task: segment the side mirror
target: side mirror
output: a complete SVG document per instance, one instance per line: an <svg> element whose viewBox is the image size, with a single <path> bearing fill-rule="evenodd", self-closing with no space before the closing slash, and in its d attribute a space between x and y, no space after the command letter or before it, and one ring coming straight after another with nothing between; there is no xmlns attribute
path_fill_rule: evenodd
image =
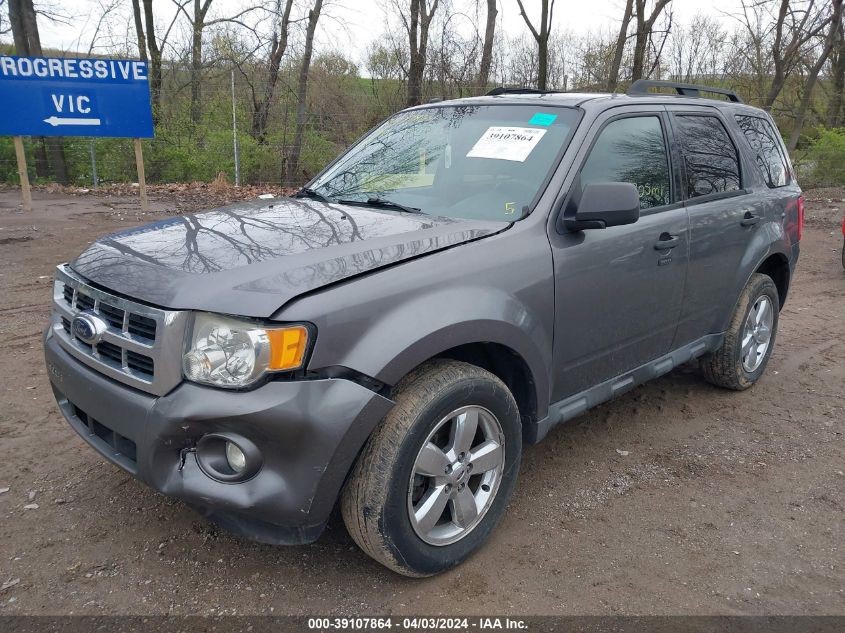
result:
<svg viewBox="0 0 845 633"><path fill-rule="evenodd" d="M637 186L632 183L614 182L597 182L586 184L577 199L570 200L563 222L565 228L571 231L578 231L588 229L604 228L634 223L639 219L640 201Z"/></svg>

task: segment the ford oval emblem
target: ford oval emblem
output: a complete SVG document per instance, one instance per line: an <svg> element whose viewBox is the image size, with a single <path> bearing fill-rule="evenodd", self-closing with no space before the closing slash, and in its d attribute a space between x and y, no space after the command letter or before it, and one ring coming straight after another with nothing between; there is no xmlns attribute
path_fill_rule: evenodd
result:
<svg viewBox="0 0 845 633"><path fill-rule="evenodd" d="M96 314L89 312L84 312L75 316L71 324L71 332L75 338L89 345L96 345L108 327L108 324Z"/></svg>

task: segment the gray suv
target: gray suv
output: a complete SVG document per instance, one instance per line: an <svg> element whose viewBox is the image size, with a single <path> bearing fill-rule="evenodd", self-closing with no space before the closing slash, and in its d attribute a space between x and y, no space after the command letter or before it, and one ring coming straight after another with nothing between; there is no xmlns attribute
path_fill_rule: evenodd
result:
<svg viewBox="0 0 845 633"><path fill-rule="evenodd" d="M366 553L400 574L434 575L460 563L483 544L503 515L516 482L523 445L540 441L554 426L695 358L706 380L727 389L746 390L764 373L799 251L804 203L781 139L768 113L743 104L734 93L700 86L639 81L625 94L577 94L498 89L483 97L435 103L402 111L368 133L292 198L248 202L159 222L104 237L56 272L52 321L45 334L46 363L59 408L73 429L106 458L162 493L181 499L222 527L265 543L298 544L316 540L337 505L351 536Z"/></svg>

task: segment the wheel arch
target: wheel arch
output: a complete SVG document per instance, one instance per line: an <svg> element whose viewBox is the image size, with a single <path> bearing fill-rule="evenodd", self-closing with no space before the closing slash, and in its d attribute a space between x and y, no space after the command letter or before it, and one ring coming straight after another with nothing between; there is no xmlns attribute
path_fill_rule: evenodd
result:
<svg viewBox="0 0 845 633"><path fill-rule="evenodd" d="M538 411L536 384L532 371L527 362L514 350L504 344L488 342L479 342L460 345L443 351L434 357L465 362L482 368L497 376L508 387L517 403L522 424L536 421Z"/></svg>
<svg viewBox="0 0 845 633"><path fill-rule="evenodd" d="M779 299L779 307L782 309L785 303L790 283L790 268L788 259L784 254L777 252L771 254L760 263L754 272L767 275L772 279L778 291Z"/></svg>

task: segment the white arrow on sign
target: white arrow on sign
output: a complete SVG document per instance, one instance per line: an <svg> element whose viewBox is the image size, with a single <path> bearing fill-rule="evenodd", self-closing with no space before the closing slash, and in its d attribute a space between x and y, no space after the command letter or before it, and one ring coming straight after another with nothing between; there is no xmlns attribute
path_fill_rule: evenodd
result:
<svg viewBox="0 0 845 633"><path fill-rule="evenodd" d="M62 125L82 125L99 126L102 121L98 118L73 118L52 116L43 120L54 127Z"/></svg>

